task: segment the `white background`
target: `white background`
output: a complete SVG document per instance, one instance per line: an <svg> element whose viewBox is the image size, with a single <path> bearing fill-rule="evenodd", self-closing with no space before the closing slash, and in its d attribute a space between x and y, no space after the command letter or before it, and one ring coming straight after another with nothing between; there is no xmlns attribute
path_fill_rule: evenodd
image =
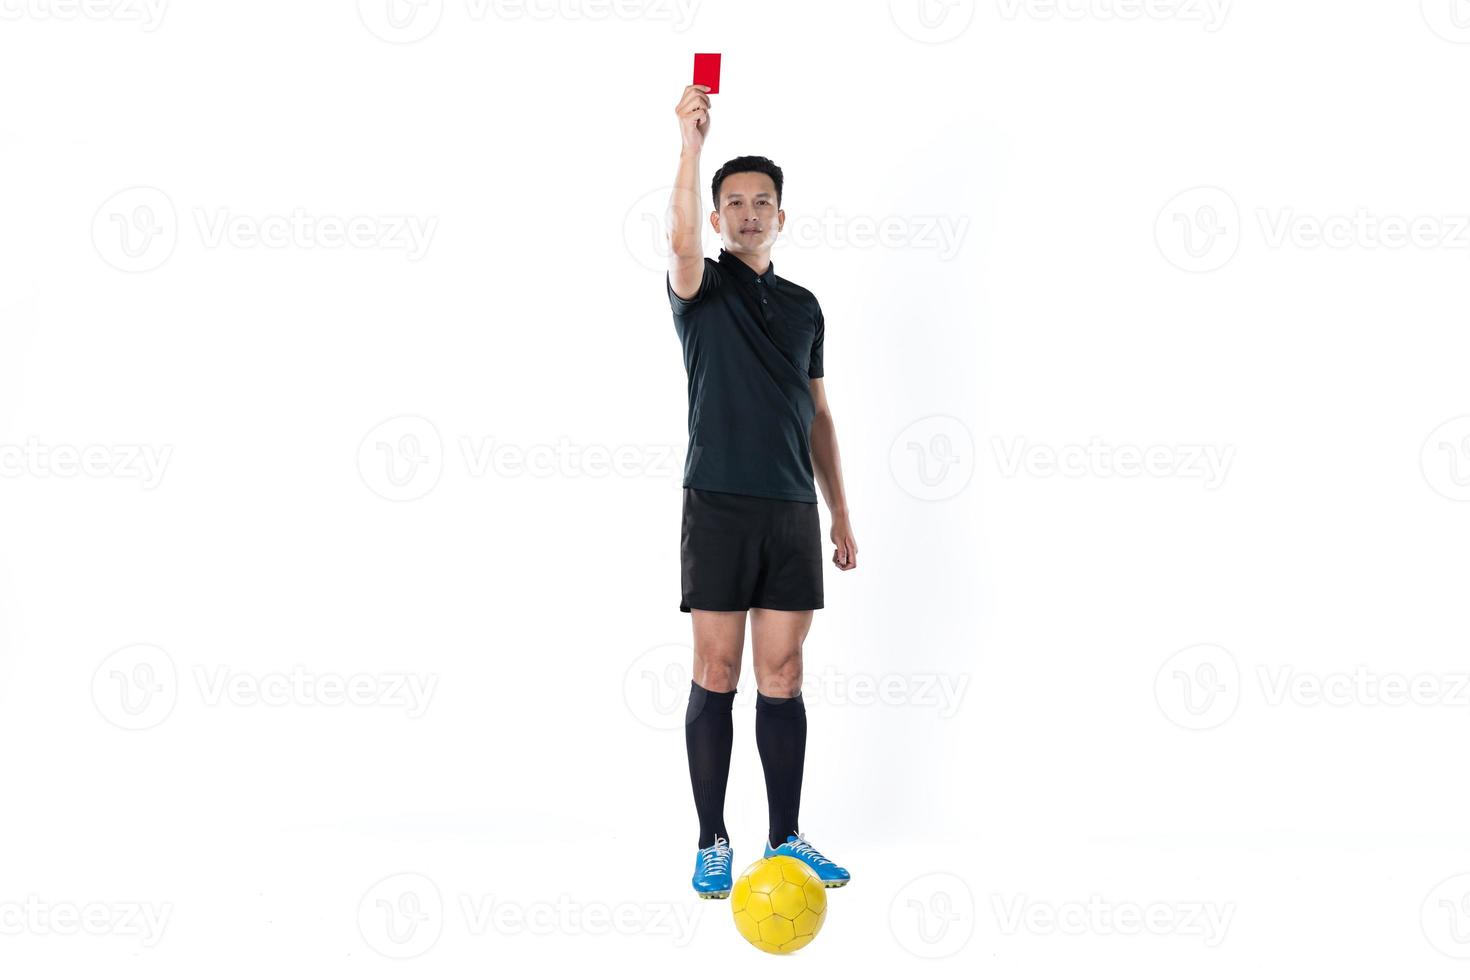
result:
<svg viewBox="0 0 1470 980"><path fill-rule="evenodd" d="M1470 75L1470 5L1454 2L1124 0L770 3L485 6L471 0L360 3L2 0L0 141L0 969L14 976L480 976L496 968L732 976L772 963L738 938L726 905L689 894L696 829L681 735L691 627L676 605L685 383L656 236L680 144L673 112L696 50L725 54L700 180L733 155L763 153L784 167L787 232L773 254L779 273L815 291L827 316L826 371L860 556L856 571L826 573L827 600L805 649L809 736L802 829L854 875L798 962L825 971L1050 977L1079 971L1136 977L1334 974L1460 976L1470 945L1470 849L1464 836L1470 451L1464 95ZM766 819L746 663L728 811L737 869L756 857Z"/></svg>

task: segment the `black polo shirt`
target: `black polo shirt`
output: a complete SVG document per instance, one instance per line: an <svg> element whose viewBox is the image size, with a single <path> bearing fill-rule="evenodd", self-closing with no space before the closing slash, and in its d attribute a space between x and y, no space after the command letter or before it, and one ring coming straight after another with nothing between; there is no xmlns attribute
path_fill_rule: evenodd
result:
<svg viewBox="0 0 1470 980"><path fill-rule="evenodd" d="M666 274L666 285L688 377L688 444L683 481L684 487L816 503L817 498L810 452L810 431L814 410L809 381L823 376L824 318L812 292L775 274L773 261L760 275L723 247L717 261L706 257L700 290L691 301L677 297Z"/></svg>

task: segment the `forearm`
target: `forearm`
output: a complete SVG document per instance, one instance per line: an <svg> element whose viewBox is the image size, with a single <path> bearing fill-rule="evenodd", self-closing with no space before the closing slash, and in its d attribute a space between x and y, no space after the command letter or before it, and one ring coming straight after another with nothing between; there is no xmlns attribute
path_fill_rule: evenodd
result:
<svg viewBox="0 0 1470 980"><path fill-rule="evenodd" d="M700 150L684 147L681 151L678 167L670 199L668 230L671 250L674 255L684 258L703 258L699 174Z"/></svg>
<svg viewBox="0 0 1470 980"><path fill-rule="evenodd" d="M835 517L847 517L848 507L842 477L839 451L833 419L829 412L818 412L813 419L810 436L811 442L811 454L815 479L831 514Z"/></svg>

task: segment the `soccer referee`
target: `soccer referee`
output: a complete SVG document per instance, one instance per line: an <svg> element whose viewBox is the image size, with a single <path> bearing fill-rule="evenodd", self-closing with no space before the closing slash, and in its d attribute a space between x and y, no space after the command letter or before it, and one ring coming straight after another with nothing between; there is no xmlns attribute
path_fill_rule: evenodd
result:
<svg viewBox="0 0 1470 980"><path fill-rule="evenodd" d="M731 890L732 853L723 814L733 738L732 705L740 672L748 613L757 687L755 735L768 793L769 825L764 856L787 855L803 860L829 888L847 884L850 872L818 852L797 830L806 738L806 715L802 695L802 645L823 599L822 543L815 480L831 513L832 562L841 570L855 569L857 549L849 519L834 426L823 387L824 318L813 293L776 273L769 252L784 224L781 169L764 156L738 156L714 173L709 223L723 243L717 261L703 256L699 161L710 123L708 86L689 85L676 107L683 143L670 206L668 295L688 377L688 446L683 479L680 610L691 613L694 640L693 675L685 723L689 770L700 828L693 887L703 898L725 898Z"/></svg>

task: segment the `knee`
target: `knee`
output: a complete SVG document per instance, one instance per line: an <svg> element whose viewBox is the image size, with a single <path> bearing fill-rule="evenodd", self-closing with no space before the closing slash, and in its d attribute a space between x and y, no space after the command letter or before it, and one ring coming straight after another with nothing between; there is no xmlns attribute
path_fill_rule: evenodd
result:
<svg viewBox="0 0 1470 980"><path fill-rule="evenodd" d="M769 697L789 698L801 693L803 676L801 652L797 650L788 655L769 661L758 680L758 689Z"/></svg>
<svg viewBox="0 0 1470 980"><path fill-rule="evenodd" d="M739 662L723 658L701 657L695 660L693 680L701 687L714 692L730 692L735 690L739 673Z"/></svg>

